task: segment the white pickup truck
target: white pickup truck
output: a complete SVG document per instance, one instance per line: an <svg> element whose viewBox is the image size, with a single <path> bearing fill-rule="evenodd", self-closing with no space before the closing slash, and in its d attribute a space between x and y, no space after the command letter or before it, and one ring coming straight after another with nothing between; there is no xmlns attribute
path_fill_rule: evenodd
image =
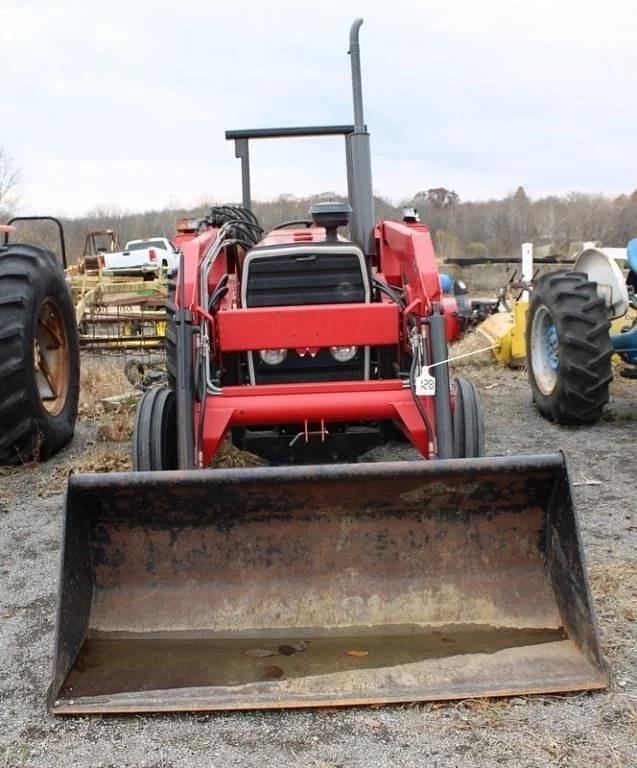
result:
<svg viewBox="0 0 637 768"><path fill-rule="evenodd" d="M177 268L179 251L167 238L161 237L128 241L122 251L110 253L103 253L103 269L109 273L132 275L155 272L161 269L171 271Z"/></svg>

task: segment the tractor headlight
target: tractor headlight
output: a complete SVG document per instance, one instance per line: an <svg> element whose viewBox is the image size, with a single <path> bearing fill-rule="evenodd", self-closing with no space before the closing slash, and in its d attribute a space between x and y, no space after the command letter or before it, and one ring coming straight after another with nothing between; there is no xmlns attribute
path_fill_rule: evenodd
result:
<svg viewBox="0 0 637 768"><path fill-rule="evenodd" d="M260 358L265 364L272 365L279 365L287 358L287 349L270 349L268 350L260 350L258 354Z"/></svg>
<svg viewBox="0 0 637 768"><path fill-rule="evenodd" d="M357 346L330 346L330 352L333 358L337 361L343 363L351 361L355 356L357 352Z"/></svg>

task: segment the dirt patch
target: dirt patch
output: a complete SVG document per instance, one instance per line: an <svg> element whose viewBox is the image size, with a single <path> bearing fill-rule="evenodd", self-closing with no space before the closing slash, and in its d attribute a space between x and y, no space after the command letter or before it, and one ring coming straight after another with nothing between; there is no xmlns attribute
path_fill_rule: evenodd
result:
<svg viewBox="0 0 637 768"><path fill-rule="evenodd" d="M112 413L107 413L102 416L97 435L97 440L103 442L126 442L130 440L133 433L135 412L133 407L128 407L122 406L120 410Z"/></svg>
<svg viewBox="0 0 637 768"><path fill-rule="evenodd" d="M87 446L87 450L80 455L69 455L67 460L60 463L44 476L38 484L37 491L38 496L53 496L63 493L69 476L73 473L112 472L123 472L132 470L132 463L130 447L129 443L123 444L104 443Z"/></svg>
<svg viewBox="0 0 637 768"><path fill-rule="evenodd" d="M80 397L78 412L80 419L98 425L97 440L103 442L125 442L130 440L133 430L137 391L127 379L124 372L124 356L87 356L82 359ZM120 402L113 402L113 398L121 398Z"/></svg>
<svg viewBox="0 0 637 768"><path fill-rule="evenodd" d="M85 419L97 419L105 412L101 401L105 398L135 390L124 375L124 358L118 355L108 356L97 356L83 356L82 360L80 382L79 417Z"/></svg>
<svg viewBox="0 0 637 768"><path fill-rule="evenodd" d="M449 346L449 357L453 368L462 369L472 369L481 368L492 369L494 365L493 354L489 342L482 336L474 330L470 332L459 341L454 343Z"/></svg>
<svg viewBox="0 0 637 768"><path fill-rule="evenodd" d="M610 661L621 658L631 644L635 642L637 613L637 560L626 562L594 565L590 570L590 579L592 591L596 598L598 618L603 634L603 643L606 655Z"/></svg>

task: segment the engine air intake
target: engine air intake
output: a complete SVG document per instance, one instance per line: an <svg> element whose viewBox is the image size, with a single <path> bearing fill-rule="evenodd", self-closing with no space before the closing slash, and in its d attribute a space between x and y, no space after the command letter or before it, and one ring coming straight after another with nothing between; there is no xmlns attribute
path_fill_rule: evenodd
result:
<svg viewBox="0 0 637 768"><path fill-rule="evenodd" d="M322 202L312 205L309 211L313 221L316 226L325 228L327 241L337 241L337 228L349 225L352 212L352 208L348 203L336 202Z"/></svg>

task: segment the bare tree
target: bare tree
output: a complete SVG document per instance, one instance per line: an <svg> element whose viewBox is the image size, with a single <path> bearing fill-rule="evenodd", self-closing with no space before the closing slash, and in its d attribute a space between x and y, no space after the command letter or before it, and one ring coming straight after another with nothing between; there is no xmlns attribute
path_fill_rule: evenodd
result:
<svg viewBox="0 0 637 768"><path fill-rule="evenodd" d="M5 146L0 145L0 213L6 213L12 210L16 203L16 193L21 180L21 173L14 160Z"/></svg>

